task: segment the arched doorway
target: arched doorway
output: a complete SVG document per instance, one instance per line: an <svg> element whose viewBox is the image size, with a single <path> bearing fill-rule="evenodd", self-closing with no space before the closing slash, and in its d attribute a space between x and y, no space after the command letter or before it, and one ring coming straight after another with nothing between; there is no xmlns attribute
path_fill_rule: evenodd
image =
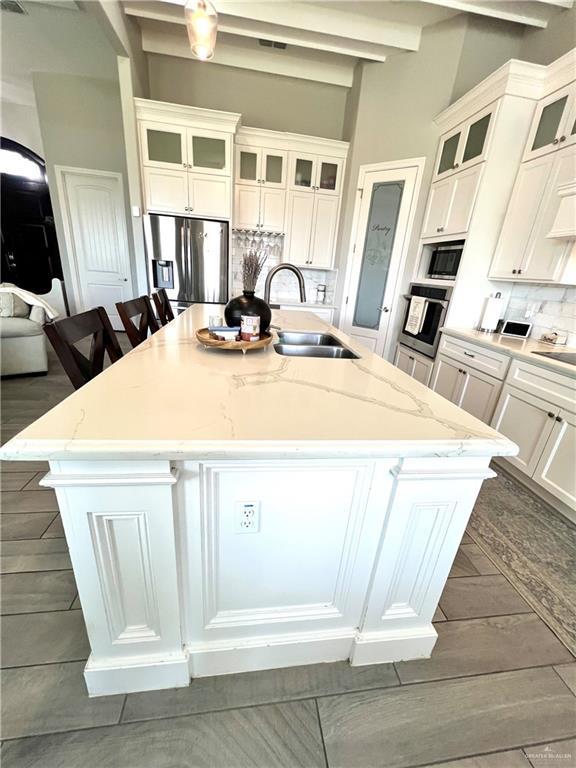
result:
<svg viewBox="0 0 576 768"><path fill-rule="evenodd" d="M40 295L50 293L53 277L63 281L62 267L54 224L50 194L46 176L44 160L31 150L12 140L1 137L0 142L1 205L1 243L0 278L2 282L9 282Z"/></svg>

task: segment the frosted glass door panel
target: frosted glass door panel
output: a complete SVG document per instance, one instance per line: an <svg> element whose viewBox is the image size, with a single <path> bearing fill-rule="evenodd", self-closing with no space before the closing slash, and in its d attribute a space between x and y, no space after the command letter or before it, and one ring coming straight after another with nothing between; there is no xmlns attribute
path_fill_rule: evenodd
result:
<svg viewBox="0 0 576 768"><path fill-rule="evenodd" d="M280 155L275 155L267 154L265 157L265 182L279 185L283 184L284 157Z"/></svg>
<svg viewBox="0 0 576 768"><path fill-rule="evenodd" d="M487 114L472 124L469 129L463 156L462 161L464 163L482 155L484 150L484 146L491 118L491 114Z"/></svg>
<svg viewBox="0 0 576 768"><path fill-rule="evenodd" d="M294 184L297 187L312 188L313 170L313 161L311 160L301 158L297 158L295 163Z"/></svg>
<svg viewBox="0 0 576 768"><path fill-rule="evenodd" d="M338 166L336 163L322 162L320 172L319 186L321 190L328 190L333 191L337 189Z"/></svg>
<svg viewBox="0 0 576 768"><path fill-rule="evenodd" d="M258 155L254 152L249 152L242 150L240 152L239 175L241 180L246 181L257 181L258 177Z"/></svg>
<svg viewBox="0 0 576 768"><path fill-rule="evenodd" d="M440 174L453 169L455 164L457 151L460 138L460 133L457 133L445 141L443 145L441 156L437 173Z"/></svg>
<svg viewBox="0 0 576 768"><path fill-rule="evenodd" d="M548 105L543 109L538 126L532 147L532 150L536 150L548 145L552 144L556 136L564 111L568 97L567 95Z"/></svg>
<svg viewBox="0 0 576 768"><path fill-rule="evenodd" d="M373 185L365 240L353 322L353 326L376 330L379 327L384 296L389 274L392 252L404 185L404 181L379 183Z"/></svg>
<svg viewBox="0 0 576 768"><path fill-rule="evenodd" d="M183 161L182 154L182 149L181 134L165 131L153 129L147 129L146 131L148 160L155 162L182 165Z"/></svg>
<svg viewBox="0 0 576 768"><path fill-rule="evenodd" d="M223 170L226 166L226 141L222 139L200 136L192 136L193 158L193 164L195 168L204 168L212 170Z"/></svg>

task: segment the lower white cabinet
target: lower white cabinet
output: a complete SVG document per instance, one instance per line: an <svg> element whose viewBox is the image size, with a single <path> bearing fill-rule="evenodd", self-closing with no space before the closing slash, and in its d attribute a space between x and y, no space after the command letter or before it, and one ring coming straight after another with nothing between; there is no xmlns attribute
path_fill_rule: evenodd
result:
<svg viewBox="0 0 576 768"><path fill-rule="evenodd" d="M394 361L394 365L418 381L428 386L433 368L433 361L415 352L409 348L398 344L396 351L396 355Z"/></svg>
<svg viewBox="0 0 576 768"><path fill-rule="evenodd" d="M546 443L552 431L559 410L543 400L505 383L492 423L494 428L509 438L519 446L519 455L507 459L516 467L531 477L536 469Z"/></svg>
<svg viewBox="0 0 576 768"><path fill-rule="evenodd" d="M286 237L284 255L284 260L298 265L331 268L333 263L340 198L308 192L290 191L287 196L286 215Z"/></svg>
<svg viewBox="0 0 576 768"><path fill-rule="evenodd" d="M561 409L555 417L554 424L534 473L533 479L555 496L572 508L576 508L576 416Z"/></svg>
<svg viewBox="0 0 576 768"><path fill-rule="evenodd" d="M437 356L432 375L431 388L436 392L484 422L489 423L499 396L501 387L501 381L471 367L463 367L450 359L442 356Z"/></svg>
<svg viewBox="0 0 576 768"><path fill-rule="evenodd" d="M223 176L157 168L144 167L143 172L146 210L150 212L184 213L202 217L230 219L230 179Z"/></svg>

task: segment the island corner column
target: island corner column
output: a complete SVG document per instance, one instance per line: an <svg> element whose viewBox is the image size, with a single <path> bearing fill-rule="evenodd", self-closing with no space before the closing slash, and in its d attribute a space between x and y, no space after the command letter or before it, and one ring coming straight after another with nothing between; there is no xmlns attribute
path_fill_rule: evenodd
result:
<svg viewBox="0 0 576 768"><path fill-rule="evenodd" d="M430 657L438 637L432 620L483 481L496 475L489 467L490 457L433 457L429 458L404 458L389 471L394 478L360 627L352 647L350 662L352 666L358 666Z"/></svg>
<svg viewBox="0 0 576 768"><path fill-rule="evenodd" d="M63 460L50 462L50 471L40 483L55 489L91 648L84 674L89 695L96 696L187 686L190 681L187 656L182 644L174 519L173 487L179 473L166 461L91 461Z"/></svg>

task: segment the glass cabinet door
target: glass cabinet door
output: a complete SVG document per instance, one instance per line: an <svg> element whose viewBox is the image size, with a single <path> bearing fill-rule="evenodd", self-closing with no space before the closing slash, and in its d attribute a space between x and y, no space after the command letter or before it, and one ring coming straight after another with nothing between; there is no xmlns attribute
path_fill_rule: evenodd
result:
<svg viewBox="0 0 576 768"><path fill-rule="evenodd" d="M191 138L191 166L197 170L213 173L227 173L228 160L227 155L227 139L206 135L201 135L193 134Z"/></svg>
<svg viewBox="0 0 576 768"><path fill-rule="evenodd" d="M316 191L331 194L338 194L340 186L340 176L341 164L338 160L331 158L319 158L318 169L318 176L316 186Z"/></svg>
<svg viewBox="0 0 576 768"><path fill-rule="evenodd" d="M541 103L536 114L537 123L530 146L529 155L534 156L539 155L551 150L560 143L560 133L569 98L569 94L566 88L563 92L554 94L545 101Z"/></svg>
<svg viewBox="0 0 576 768"><path fill-rule="evenodd" d="M242 184L255 185L259 184L260 176L260 150L237 146L236 149L236 180Z"/></svg>
<svg viewBox="0 0 576 768"><path fill-rule="evenodd" d="M187 167L185 136L185 129L158 123L141 123L141 129L143 164L151 166L178 169Z"/></svg>
<svg viewBox="0 0 576 768"><path fill-rule="evenodd" d="M439 163L437 171L438 175L455 169L456 165L456 159L458 147L460 140L461 133L459 132L445 139L443 144Z"/></svg>
<svg viewBox="0 0 576 768"><path fill-rule="evenodd" d="M262 173L262 182L268 186L285 187L287 157L287 153L280 151L263 149L262 152L262 162L263 166Z"/></svg>
<svg viewBox="0 0 576 768"><path fill-rule="evenodd" d="M308 189L312 191L315 184L315 171L316 157L312 155L301 155L299 154L292 157L291 172L291 186L297 190Z"/></svg>
<svg viewBox="0 0 576 768"><path fill-rule="evenodd" d="M484 149L492 115L488 113L471 123L468 129L462 160L462 164L470 161L483 155Z"/></svg>

